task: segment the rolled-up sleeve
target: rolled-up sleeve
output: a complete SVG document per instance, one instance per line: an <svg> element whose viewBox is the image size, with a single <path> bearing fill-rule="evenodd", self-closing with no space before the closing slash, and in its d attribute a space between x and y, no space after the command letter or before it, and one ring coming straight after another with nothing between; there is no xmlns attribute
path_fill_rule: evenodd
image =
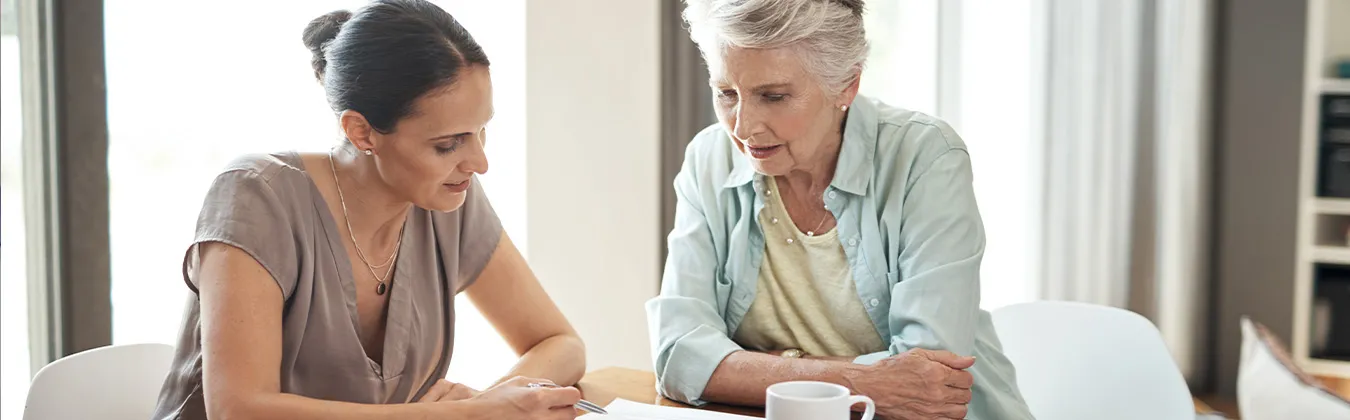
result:
<svg viewBox="0 0 1350 420"><path fill-rule="evenodd" d="M979 272L985 244L985 234L973 191L971 165L968 153L962 149L950 149L941 154L907 186L901 214L900 247L897 263L899 281L892 285L888 320L890 333L888 350L859 356L855 363L870 364L914 348L950 351L959 355L972 355L979 318L980 283Z"/></svg>
<svg viewBox="0 0 1350 420"><path fill-rule="evenodd" d="M652 344L658 391L667 398L695 405L705 404L700 398L715 369L728 354L742 349L729 338L725 321L718 311L716 290L719 265L711 231L704 211L703 200L693 168L691 156L686 156L685 164L675 181L677 204L673 229L668 238L668 252L660 295L647 302L646 307Z"/></svg>

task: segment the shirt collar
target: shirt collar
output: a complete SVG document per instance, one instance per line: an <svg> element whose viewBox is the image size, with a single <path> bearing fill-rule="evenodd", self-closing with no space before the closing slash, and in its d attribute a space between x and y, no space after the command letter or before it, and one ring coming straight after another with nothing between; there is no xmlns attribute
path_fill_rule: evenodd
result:
<svg viewBox="0 0 1350 420"><path fill-rule="evenodd" d="M831 186L854 195L862 195L870 182L874 171L874 156L877 140L877 109L875 103L869 98L858 94L849 109L839 156ZM723 188L736 188L750 183L756 174L748 158L738 152L733 155L733 168L724 184Z"/></svg>

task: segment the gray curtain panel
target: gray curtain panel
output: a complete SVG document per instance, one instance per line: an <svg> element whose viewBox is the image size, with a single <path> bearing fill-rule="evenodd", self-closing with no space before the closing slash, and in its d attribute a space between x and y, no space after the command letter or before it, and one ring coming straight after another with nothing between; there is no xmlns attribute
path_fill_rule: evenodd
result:
<svg viewBox="0 0 1350 420"><path fill-rule="evenodd" d="M661 260L664 267L666 248L665 237L673 227L675 201L673 181L681 166L685 148L695 134L717 120L712 105L711 90L708 86L708 72L696 45L691 40L681 15L684 6L682 0L662 0L662 75L661 138L661 185Z"/></svg>

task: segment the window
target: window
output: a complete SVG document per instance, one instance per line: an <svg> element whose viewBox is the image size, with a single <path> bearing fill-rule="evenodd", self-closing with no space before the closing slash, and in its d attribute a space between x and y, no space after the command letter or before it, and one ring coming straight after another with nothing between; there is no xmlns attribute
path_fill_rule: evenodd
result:
<svg viewBox="0 0 1350 420"><path fill-rule="evenodd" d="M987 242L981 277L983 307L992 308L1034 300L1035 274L1040 256L1038 237L1040 226L1039 142L1032 137L1032 51L1033 0L1004 0L989 2L967 1L960 14L960 97L957 101L961 119L959 129L970 150L974 173L974 186L986 230Z"/></svg>
<svg viewBox="0 0 1350 420"><path fill-rule="evenodd" d="M106 50L108 89L110 205L113 321L113 342L119 344L138 342L175 343L188 290L182 281L180 265L208 186L223 165L240 154L288 150L324 151L340 142L336 122L310 69L310 53L301 43L301 31L311 19L336 9L355 9L367 2L359 0L320 0L269 2L266 6L232 7L226 3L167 0L106 0ZM496 118L489 128L489 156L493 170L482 179L509 234L524 247L524 69L523 0L483 2L467 0L445 0L436 2L462 22L482 44L493 61ZM451 378L481 387L505 372L516 360L495 332L462 297Z"/></svg>
<svg viewBox="0 0 1350 420"><path fill-rule="evenodd" d="M981 271L982 307L989 309L1033 299L1033 280L1039 256L1034 245L1039 226L1038 211L1037 144L1031 136L1031 70L1032 0L977 2L961 0L887 0L868 2L867 28L872 50L860 87L862 93L896 106L935 115L952 123L969 148L975 177L974 186L988 238Z"/></svg>
<svg viewBox="0 0 1350 420"><path fill-rule="evenodd" d="M27 252L23 166L23 126L20 45L15 1L5 0L0 5L0 104L0 203L0 418L21 418L31 373L28 304Z"/></svg>
<svg viewBox="0 0 1350 420"><path fill-rule="evenodd" d="M882 0L868 3L868 9L864 16L867 34L871 49L866 68L860 83L860 92L892 105L937 116L938 96L937 82L938 58L938 0Z"/></svg>
<svg viewBox="0 0 1350 420"><path fill-rule="evenodd" d="M487 151L491 169L482 181L505 230L523 254L527 248L526 223L525 108L525 0L440 0L439 4L456 17L484 48L492 62L492 74L496 115L489 128ZM505 373L518 361L512 350L463 294L457 298L456 341L448 379L482 390Z"/></svg>

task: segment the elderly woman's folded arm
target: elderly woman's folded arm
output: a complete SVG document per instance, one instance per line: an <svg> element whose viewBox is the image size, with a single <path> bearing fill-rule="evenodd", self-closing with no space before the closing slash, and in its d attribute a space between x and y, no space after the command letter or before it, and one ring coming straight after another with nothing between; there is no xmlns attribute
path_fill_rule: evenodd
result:
<svg viewBox="0 0 1350 420"><path fill-rule="evenodd" d="M985 237L972 186L972 174L969 156L964 149L950 149L940 155L908 185L898 186L907 190L892 192L904 196L901 247L897 264L905 280L891 286L891 302L888 320L891 332L888 350L859 356L854 361L861 364L870 364L915 348L949 351L962 356L972 356L979 319L980 283L979 270L985 242Z"/></svg>
<svg viewBox="0 0 1350 420"><path fill-rule="evenodd" d="M716 309L715 280L717 262L711 234L695 183L691 159L686 159L685 167L676 177L675 190L678 199L674 227L668 238L669 250L660 295L646 304L658 389L665 397L701 406L700 396L713 371L724 357L741 348L729 338L724 321Z"/></svg>

